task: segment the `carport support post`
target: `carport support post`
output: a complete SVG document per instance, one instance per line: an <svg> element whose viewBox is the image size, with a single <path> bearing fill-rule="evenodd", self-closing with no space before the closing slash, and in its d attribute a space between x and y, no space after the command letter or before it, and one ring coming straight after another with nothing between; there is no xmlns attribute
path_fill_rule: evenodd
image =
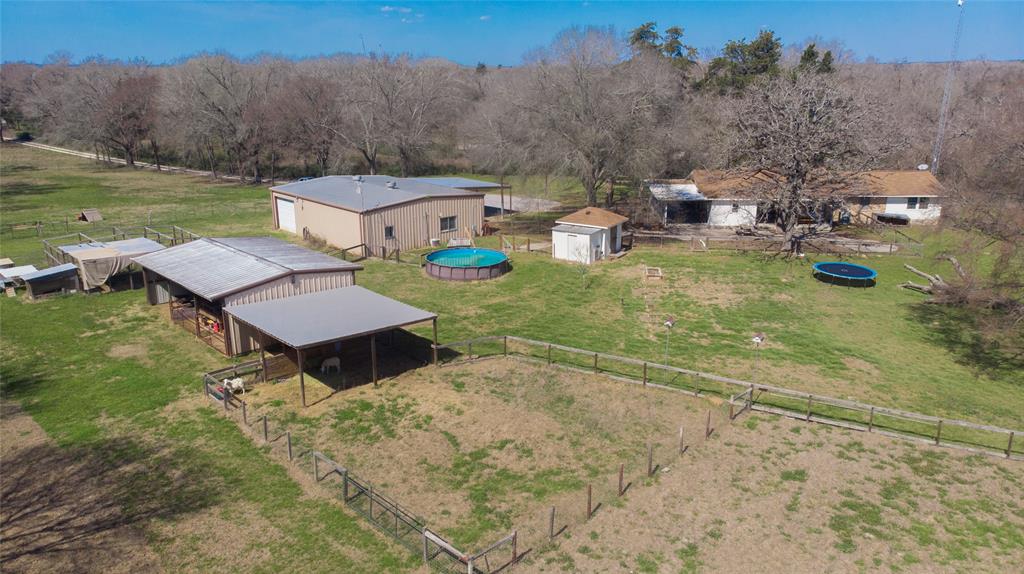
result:
<svg viewBox="0 0 1024 574"><path fill-rule="evenodd" d="M438 351L437 347L438 343L437 318L436 317L432 320L433 340L434 344L432 350L432 355L434 366L438 365Z"/></svg>
<svg viewBox="0 0 1024 574"><path fill-rule="evenodd" d="M305 391L304 384L304 355L301 349L296 349L297 353L299 373L300 391L301 403L302 407L306 407Z"/></svg>
<svg viewBox="0 0 1024 574"><path fill-rule="evenodd" d="M267 367L265 353L265 336L263 332L259 331L260 358L261 366L261 372L262 382L265 383L267 382Z"/></svg>
<svg viewBox="0 0 1024 574"><path fill-rule="evenodd" d="M373 334L370 341L371 345L371 354L372 376L373 383L376 387L378 384L378 370L377 365L376 342L376 336L377 335Z"/></svg>

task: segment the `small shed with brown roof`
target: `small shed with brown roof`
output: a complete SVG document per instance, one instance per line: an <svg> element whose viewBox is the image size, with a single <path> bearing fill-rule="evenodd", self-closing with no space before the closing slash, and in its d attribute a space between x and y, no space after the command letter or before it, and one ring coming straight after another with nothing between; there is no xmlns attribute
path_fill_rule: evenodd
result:
<svg viewBox="0 0 1024 574"><path fill-rule="evenodd" d="M589 264L619 252L622 248L623 225L629 219L614 212L595 207L587 207L559 219L552 231L552 256L557 259Z"/></svg>

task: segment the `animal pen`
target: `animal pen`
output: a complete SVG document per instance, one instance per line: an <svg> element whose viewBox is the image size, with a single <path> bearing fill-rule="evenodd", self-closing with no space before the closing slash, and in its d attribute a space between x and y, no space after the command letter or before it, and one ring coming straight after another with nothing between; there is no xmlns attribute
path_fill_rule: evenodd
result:
<svg viewBox="0 0 1024 574"><path fill-rule="evenodd" d="M699 397L707 395L728 399L731 419L747 411L757 411L927 444L954 448L1024 461L1024 440L1020 440L1023 431L966 421L939 417L751 382L633 358L613 355L514 336L489 336L439 345L438 349L450 350L461 349L465 353L450 355L457 361L503 356L584 372L597 373L628 383L676 391Z"/></svg>
<svg viewBox="0 0 1024 574"><path fill-rule="evenodd" d="M260 359L207 373L203 376L203 396L220 404L225 414L232 417L245 429L253 433L274 452L286 458L289 463L305 466L317 482L377 529L420 557L431 569L444 572L475 574L496 574L512 567L528 554L530 550L520 551L518 544L518 533L514 531L477 552L462 551L440 534L431 530L425 520L359 476L351 469L339 464L321 452L309 447L298 452L289 431L279 432L272 430L269 417L253 411L246 402L229 391L221 382L237 380L253 384L265 378L264 360Z"/></svg>

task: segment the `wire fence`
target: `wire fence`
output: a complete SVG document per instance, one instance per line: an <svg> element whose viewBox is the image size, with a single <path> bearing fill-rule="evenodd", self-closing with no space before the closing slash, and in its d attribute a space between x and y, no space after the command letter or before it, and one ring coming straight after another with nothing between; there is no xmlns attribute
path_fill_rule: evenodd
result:
<svg viewBox="0 0 1024 574"><path fill-rule="evenodd" d="M219 404L225 414L232 417L245 429L254 434L274 452L282 454L292 464L307 465L316 483L324 485L347 506L377 529L417 555L434 571L473 574L495 574L509 569L522 560L530 551L520 552L518 546L518 532L513 532L476 553L463 552L442 536L428 528L426 521L344 466L333 460L322 452L309 448L299 451L289 430L282 431L270 422L268 415L260 413L242 399L235 395L231 387L243 388L262 380L262 362L256 359L203 374L203 396Z"/></svg>
<svg viewBox="0 0 1024 574"><path fill-rule="evenodd" d="M613 355L514 336L499 335L454 342L435 346L439 350L464 349L464 353L448 353L444 364L493 356L508 356L588 373L599 373L625 382L680 392L694 396L713 395L728 400L734 414L747 410L763 412L923 443L1000 456L1016 460L1024 460L1024 440L1017 440L1022 431L955 419L938 417L731 378L639 359Z"/></svg>

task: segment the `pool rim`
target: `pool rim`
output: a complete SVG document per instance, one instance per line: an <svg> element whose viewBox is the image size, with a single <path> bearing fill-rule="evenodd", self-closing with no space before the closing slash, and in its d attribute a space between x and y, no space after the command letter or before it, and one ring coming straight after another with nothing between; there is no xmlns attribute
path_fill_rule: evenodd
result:
<svg viewBox="0 0 1024 574"><path fill-rule="evenodd" d="M510 271L510 261L507 254L501 251L487 248L469 247L449 247L433 251L424 256L424 269L427 275L439 280L454 281L475 281L495 279ZM499 261L491 264L479 266L457 266L438 263L429 259L432 255L446 251L465 250L469 249L489 251L500 254L503 258Z"/></svg>

